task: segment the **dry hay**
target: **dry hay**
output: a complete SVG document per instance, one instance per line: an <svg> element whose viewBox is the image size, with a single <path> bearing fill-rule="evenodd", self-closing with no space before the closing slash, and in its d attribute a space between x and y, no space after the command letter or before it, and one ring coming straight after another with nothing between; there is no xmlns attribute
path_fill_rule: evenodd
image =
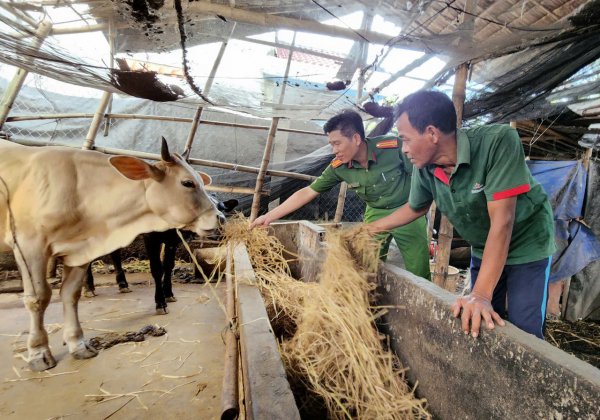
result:
<svg viewBox="0 0 600 420"><path fill-rule="evenodd" d="M547 320L545 336L547 342L580 359L600 369L600 324L592 322L579 321L577 322L571 322L560 320Z"/></svg>
<svg viewBox="0 0 600 420"><path fill-rule="evenodd" d="M328 253L317 283L305 283L292 278L281 243L264 229L255 229L249 233L245 219L226 224L224 235L226 240L244 241L255 270L255 274L268 307L274 328L285 332L279 347L291 384L303 383L308 390L308 396L315 395L327 408L330 419L410 419L431 417L425 410L425 400L416 399L413 392L407 384L399 360L382 342L385 338L376 330L374 321L383 312L371 304L375 301L374 284L368 280L374 277L378 261L378 246L363 227L347 231L331 230L327 232Z"/></svg>

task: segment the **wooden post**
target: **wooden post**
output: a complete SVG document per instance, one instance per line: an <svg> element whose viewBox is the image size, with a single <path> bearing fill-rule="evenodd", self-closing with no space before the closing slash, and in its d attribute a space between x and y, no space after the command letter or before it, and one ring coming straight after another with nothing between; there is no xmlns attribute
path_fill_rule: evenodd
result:
<svg viewBox="0 0 600 420"><path fill-rule="evenodd" d="M235 29L235 23L234 23L229 37L223 41L210 73L204 87L203 93L207 98L213 83L214 78L223 56L229 41ZM199 106L194 116L188 137L186 142L185 151L191 152L191 150L194 139L201 117L203 110L203 106ZM192 155L188 152L188 156Z"/></svg>
<svg viewBox="0 0 600 420"><path fill-rule="evenodd" d="M432 202L429 212L429 225L427 230L428 244L431 244L433 233L435 217L435 215L437 207L435 203L436 202Z"/></svg>
<svg viewBox="0 0 600 420"><path fill-rule="evenodd" d="M279 117L274 117L272 120L267 140L265 147L262 161L256 184L252 207L251 210L250 222L253 222L257 218L260 205L261 193L264 182L271 153L273 143L277 130L277 126L279 121Z"/></svg>
<svg viewBox="0 0 600 420"><path fill-rule="evenodd" d="M334 219L334 223L338 223L340 222L343 215L343 210L345 202L345 198L347 190L347 184L346 182L342 182L340 186L340 191L338 197L338 201L335 215Z"/></svg>
<svg viewBox="0 0 600 420"><path fill-rule="evenodd" d="M18 94L28 74L28 71L19 68L17 70L0 103L0 129L2 128ZM36 36L33 40L31 44L32 49L38 50L45 38L51 30L53 24L48 21L44 21L39 24L37 31L35 32Z"/></svg>
<svg viewBox="0 0 600 420"><path fill-rule="evenodd" d="M434 283L440 287L445 288L445 284L447 277L450 255L453 233L453 227L444 214L442 214L440 229L438 236L438 251L436 257L436 262L433 279ZM452 98L456 110L457 118L457 128L461 128L464 103L466 95L466 85L469 65L465 63L457 67Z"/></svg>
<svg viewBox="0 0 600 420"><path fill-rule="evenodd" d="M585 154L583 161L583 164L587 172L589 169L589 162L592 155L593 149L594 148L587 148Z"/></svg>
<svg viewBox="0 0 600 420"><path fill-rule="evenodd" d="M104 92L99 102L96 112L94 116L83 146L83 150L89 150L94 148L95 139L107 106L111 96L111 92Z"/></svg>

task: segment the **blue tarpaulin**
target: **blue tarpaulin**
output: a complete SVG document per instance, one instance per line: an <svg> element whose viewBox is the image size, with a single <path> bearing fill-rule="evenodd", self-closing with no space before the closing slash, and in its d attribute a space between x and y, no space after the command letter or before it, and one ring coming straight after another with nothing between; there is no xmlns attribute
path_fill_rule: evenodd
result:
<svg viewBox="0 0 600 420"><path fill-rule="evenodd" d="M554 213L555 225L555 239L558 249L553 256L549 283L560 281L572 276L584 269L590 263L600 259L600 244L592 231L580 222L573 220L582 217L586 186L586 171L581 162L566 161L562 162L528 161L528 166L533 176L542 186L547 193Z"/></svg>

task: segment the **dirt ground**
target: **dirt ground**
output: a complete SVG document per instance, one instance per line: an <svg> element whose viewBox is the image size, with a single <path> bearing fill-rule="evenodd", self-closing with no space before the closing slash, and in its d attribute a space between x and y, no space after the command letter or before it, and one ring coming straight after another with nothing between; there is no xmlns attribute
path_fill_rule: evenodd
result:
<svg viewBox="0 0 600 420"><path fill-rule="evenodd" d="M26 345L29 315L22 302L21 294L0 294L0 358L4 361L0 366L0 419L41 420L67 418L96 420L113 419L219 419L225 345L220 336L226 323L224 315L210 289L199 284L174 284L174 292L179 301L169 304L170 313L165 316L155 316L154 286L134 285L151 279L148 273L128 274L133 293L121 295L115 285L97 287L98 297L80 299L79 311L86 338L94 337L109 331L123 332L136 331L149 324L167 327L167 335L160 337L146 337L146 341L139 343L124 343L103 351L95 358L83 361L72 359L62 341L62 304L55 289L45 318L53 354L59 364L47 372L37 373L29 371L18 350ZM96 275L96 284L114 283L114 275ZM225 301L223 284L217 290L218 299Z"/></svg>

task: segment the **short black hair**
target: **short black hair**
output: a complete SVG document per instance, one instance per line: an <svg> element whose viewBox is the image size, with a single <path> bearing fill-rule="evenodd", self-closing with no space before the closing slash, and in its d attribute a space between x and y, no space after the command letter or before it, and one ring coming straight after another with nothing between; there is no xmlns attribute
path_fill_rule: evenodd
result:
<svg viewBox="0 0 600 420"><path fill-rule="evenodd" d="M323 129L325 134L327 134L339 129L344 137L351 138L354 134L358 133L363 141L365 140L365 134L362 117L357 112L350 110L346 110L339 114L333 117L326 122Z"/></svg>
<svg viewBox="0 0 600 420"><path fill-rule="evenodd" d="M404 98L396 107L394 114L395 120L399 119L402 114L406 113L410 124L422 135L426 128L431 125L437 128L445 134L452 134L456 132L457 124L456 110L451 99L443 93L436 91L418 91Z"/></svg>

